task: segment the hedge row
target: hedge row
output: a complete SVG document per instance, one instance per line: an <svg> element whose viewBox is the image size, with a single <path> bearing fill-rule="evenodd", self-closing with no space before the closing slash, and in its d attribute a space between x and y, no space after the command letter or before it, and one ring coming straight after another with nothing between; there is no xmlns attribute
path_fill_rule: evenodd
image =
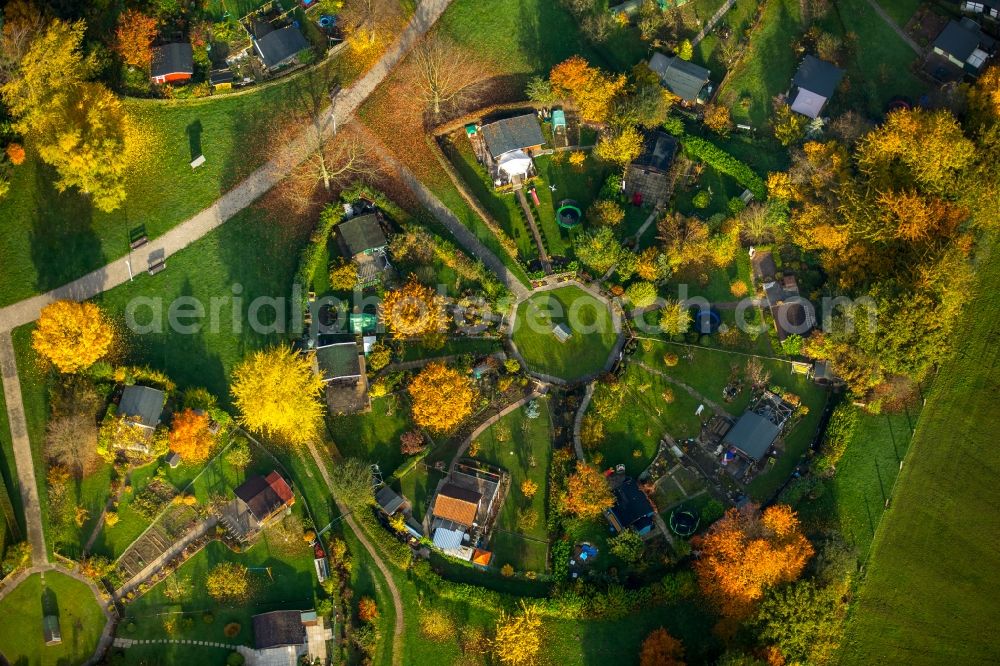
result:
<svg viewBox="0 0 1000 666"><path fill-rule="evenodd" d="M410 566L412 559L412 552L409 546L401 542L385 529L374 515L372 507L363 507L353 512L353 515L361 525L367 537L372 541L380 554L388 559L390 563L404 570Z"/></svg>
<svg viewBox="0 0 1000 666"><path fill-rule="evenodd" d="M300 305L303 311L308 307L308 296L309 288L325 254L326 245L334 226L343 218L343 212L338 206L326 205L320 215L318 223L311 235L308 243L301 252L297 269L294 280L294 284L298 284L302 288Z"/></svg>
<svg viewBox="0 0 1000 666"><path fill-rule="evenodd" d="M752 192L757 201L764 201L767 197L766 187L763 179L745 163L737 159L708 140L688 134L683 129L683 124L672 117L664 125L664 129L679 138L686 154L690 157L697 159L710 165L715 169L732 177L740 184Z"/></svg>
<svg viewBox="0 0 1000 666"><path fill-rule="evenodd" d="M676 602L694 596L696 588L693 572L685 571L667 575L660 581L638 589L627 589L619 585L614 585L603 591L581 584L547 598L532 600L532 604L540 615L558 619L577 620L609 620L618 619L650 607ZM437 595L447 600L467 603L482 609L493 612L503 608L515 608L519 598L474 585L447 581L433 571L428 563L422 561L415 563L411 570L414 577Z"/></svg>

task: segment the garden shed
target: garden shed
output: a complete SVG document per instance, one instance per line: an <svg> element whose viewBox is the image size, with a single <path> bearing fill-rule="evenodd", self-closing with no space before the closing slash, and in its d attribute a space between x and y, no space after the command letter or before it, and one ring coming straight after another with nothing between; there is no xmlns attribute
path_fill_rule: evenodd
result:
<svg viewBox="0 0 1000 666"><path fill-rule="evenodd" d="M761 415L751 411L747 411L739 419L723 440L723 446L733 446L746 457L755 461L762 460L780 433L780 428L770 420Z"/></svg>
<svg viewBox="0 0 1000 666"><path fill-rule="evenodd" d="M253 42L256 51L266 69L273 70L287 64L297 56L301 51L310 48L310 44L298 29L293 26L287 26L269 32Z"/></svg>
<svg viewBox="0 0 1000 666"><path fill-rule="evenodd" d="M151 58L150 77L153 82L158 84L187 81L191 79L194 71L193 62L193 49L191 43L170 43L152 48Z"/></svg>
<svg viewBox="0 0 1000 666"><path fill-rule="evenodd" d="M651 532L654 521L655 509L649 499L638 486L635 479L622 473L616 473L609 478L615 502L612 508L606 512L606 516L617 533L629 529L633 529L641 535L645 535Z"/></svg>
<svg viewBox="0 0 1000 666"><path fill-rule="evenodd" d="M791 110L811 118L817 118L821 113L824 106L833 95L845 72L833 64L810 55L806 55L793 78L791 89L788 96L791 101Z"/></svg>
<svg viewBox="0 0 1000 666"><path fill-rule="evenodd" d="M673 186L672 167L678 146L676 138L662 131L653 131L647 133L644 139L644 146L642 154L630 164L626 172L625 183L625 195L636 205L648 204L657 205L669 199Z"/></svg>
<svg viewBox="0 0 1000 666"><path fill-rule="evenodd" d="M151 387L136 385L124 387L117 412L122 416L130 420L134 426L151 431L159 425L166 397L163 391Z"/></svg>
<svg viewBox="0 0 1000 666"><path fill-rule="evenodd" d="M663 86L679 97L686 104L701 104L705 102L711 92L711 88L709 84L710 70L675 56L670 57L655 51L648 63L650 69L658 75Z"/></svg>

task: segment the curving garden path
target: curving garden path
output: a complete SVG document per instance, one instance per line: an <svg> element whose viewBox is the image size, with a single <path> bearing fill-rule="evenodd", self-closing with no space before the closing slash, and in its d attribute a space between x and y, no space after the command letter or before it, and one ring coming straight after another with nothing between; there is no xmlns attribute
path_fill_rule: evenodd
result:
<svg viewBox="0 0 1000 666"><path fill-rule="evenodd" d="M403 654L403 642L405 627L402 598L398 588L387 565L353 518L347 506L341 503L336 497L332 480L324 460L313 442L307 444L311 455L323 477L323 479L346 523L372 558L385 580L392 598L395 618L392 645L392 666L398 666L402 664Z"/></svg>

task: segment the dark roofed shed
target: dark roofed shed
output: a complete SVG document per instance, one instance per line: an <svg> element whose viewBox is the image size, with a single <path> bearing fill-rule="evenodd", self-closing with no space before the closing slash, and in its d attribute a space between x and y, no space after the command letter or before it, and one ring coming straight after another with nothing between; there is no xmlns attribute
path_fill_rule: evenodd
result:
<svg viewBox="0 0 1000 666"><path fill-rule="evenodd" d="M377 213L370 213L345 220L337 225L338 232L349 255L354 256L367 253L384 248L388 244Z"/></svg>
<svg viewBox="0 0 1000 666"><path fill-rule="evenodd" d="M303 645L306 641L306 631L302 619L302 612L295 610L280 610L253 616L252 621L255 648L259 650L278 647Z"/></svg>
<svg viewBox="0 0 1000 666"><path fill-rule="evenodd" d="M763 416L749 411L744 413L722 441L724 445L733 446L750 458L759 461L765 456L779 434L779 427Z"/></svg>
<svg viewBox="0 0 1000 666"><path fill-rule="evenodd" d="M482 126L480 130L492 158L497 158L506 153L542 145L545 141L535 115L530 113L496 121Z"/></svg>
<svg viewBox="0 0 1000 666"><path fill-rule="evenodd" d="M165 400L165 392L148 386L133 385L124 387L119 404L118 412L122 416L130 418L138 418L136 424L149 428L154 428L159 424Z"/></svg>
<svg viewBox="0 0 1000 666"><path fill-rule="evenodd" d="M269 69L280 66L290 60L300 52L310 47L310 44L298 29L293 26L288 26L270 32L254 42L257 51L265 66Z"/></svg>

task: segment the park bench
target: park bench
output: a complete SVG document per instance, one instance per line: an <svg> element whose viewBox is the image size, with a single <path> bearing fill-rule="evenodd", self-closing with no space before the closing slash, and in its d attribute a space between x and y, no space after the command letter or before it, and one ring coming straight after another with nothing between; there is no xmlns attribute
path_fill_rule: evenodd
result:
<svg viewBox="0 0 1000 666"><path fill-rule="evenodd" d="M155 275L160 272L166 268L166 263L165 259L160 259L150 263L148 270L149 275Z"/></svg>
<svg viewBox="0 0 1000 666"><path fill-rule="evenodd" d="M142 235L135 239L130 242L130 248L133 250L140 248L148 243L148 238L146 235Z"/></svg>

